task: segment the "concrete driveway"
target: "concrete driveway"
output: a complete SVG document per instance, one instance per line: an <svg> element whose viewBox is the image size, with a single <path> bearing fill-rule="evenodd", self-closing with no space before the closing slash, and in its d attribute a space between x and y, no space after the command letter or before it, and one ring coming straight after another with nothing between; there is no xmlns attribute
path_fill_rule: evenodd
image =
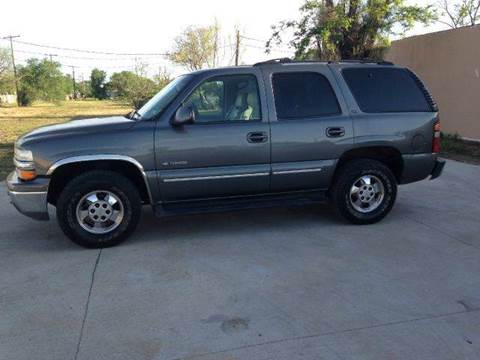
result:
<svg viewBox="0 0 480 360"><path fill-rule="evenodd" d="M0 190L0 359L86 359L141 359L250 360L281 359L480 359L480 167L449 161L442 178L401 187L397 204L391 214L380 224L359 227L342 223L323 206L273 209L156 219L146 210L139 229L130 241L119 247L100 251L80 249L64 237L55 222L36 222L18 214L8 203L4 186Z"/></svg>

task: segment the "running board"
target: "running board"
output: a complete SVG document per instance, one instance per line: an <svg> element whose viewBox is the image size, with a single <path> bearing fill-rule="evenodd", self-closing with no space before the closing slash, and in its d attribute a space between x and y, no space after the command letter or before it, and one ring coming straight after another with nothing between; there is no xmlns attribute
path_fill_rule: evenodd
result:
<svg viewBox="0 0 480 360"><path fill-rule="evenodd" d="M205 213L224 212L248 209L267 208L283 206L304 206L326 201L326 191L315 191L313 192L289 193L285 194L265 195L256 196L220 198L189 201L180 201L158 204L154 206L154 211L156 216L161 217L189 214Z"/></svg>

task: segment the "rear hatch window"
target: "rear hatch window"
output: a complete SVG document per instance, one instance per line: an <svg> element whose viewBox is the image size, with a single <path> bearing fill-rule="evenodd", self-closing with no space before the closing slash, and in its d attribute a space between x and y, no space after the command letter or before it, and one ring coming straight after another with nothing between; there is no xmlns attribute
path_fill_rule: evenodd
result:
<svg viewBox="0 0 480 360"><path fill-rule="evenodd" d="M436 105L428 91L424 85L416 75L408 69L379 67L377 68L343 68L342 73L345 80L356 100L362 112L371 113L398 112L428 112L437 111Z"/></svg>

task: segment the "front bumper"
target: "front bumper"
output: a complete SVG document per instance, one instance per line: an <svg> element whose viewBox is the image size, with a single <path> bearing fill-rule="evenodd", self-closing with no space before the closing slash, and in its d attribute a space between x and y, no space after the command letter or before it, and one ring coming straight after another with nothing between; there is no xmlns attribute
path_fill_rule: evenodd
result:
<svg viewBox="0 0 480 360"><path fill-rule="evenodd" d="M14 170L7 178L7 185L8 193L11 202L20 213L37 220L49 220L47 204L47 198L49 178L38 178L32 181L24 182L18 178L16 173Z"/></svg>

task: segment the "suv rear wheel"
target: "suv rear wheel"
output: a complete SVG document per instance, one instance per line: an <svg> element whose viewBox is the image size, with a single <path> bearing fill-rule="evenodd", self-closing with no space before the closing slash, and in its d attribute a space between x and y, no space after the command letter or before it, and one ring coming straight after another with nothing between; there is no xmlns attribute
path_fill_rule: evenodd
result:
<svg viewBox="0 0 480 360"><path fill-rule="evenodd" d="M138 224L141 212L141 200L138 190L129 179L116 172L95 170L84 173L70 181L60 194L57 204L57 218L63 232L74 242L84 247L91 248L102 248L117 245L126 239L134 230Z"/></svg>
<svg viewBox="0 0 480 360"><path fill-rule="evenodd" d="M384 218L392 208L396 198L397 188L396 180L390 169L379 161L364 159L353 160L345 164L336 178L331 191L331 200L337 212L344 218L355 224L369 224L377 222Z"/></svg>

